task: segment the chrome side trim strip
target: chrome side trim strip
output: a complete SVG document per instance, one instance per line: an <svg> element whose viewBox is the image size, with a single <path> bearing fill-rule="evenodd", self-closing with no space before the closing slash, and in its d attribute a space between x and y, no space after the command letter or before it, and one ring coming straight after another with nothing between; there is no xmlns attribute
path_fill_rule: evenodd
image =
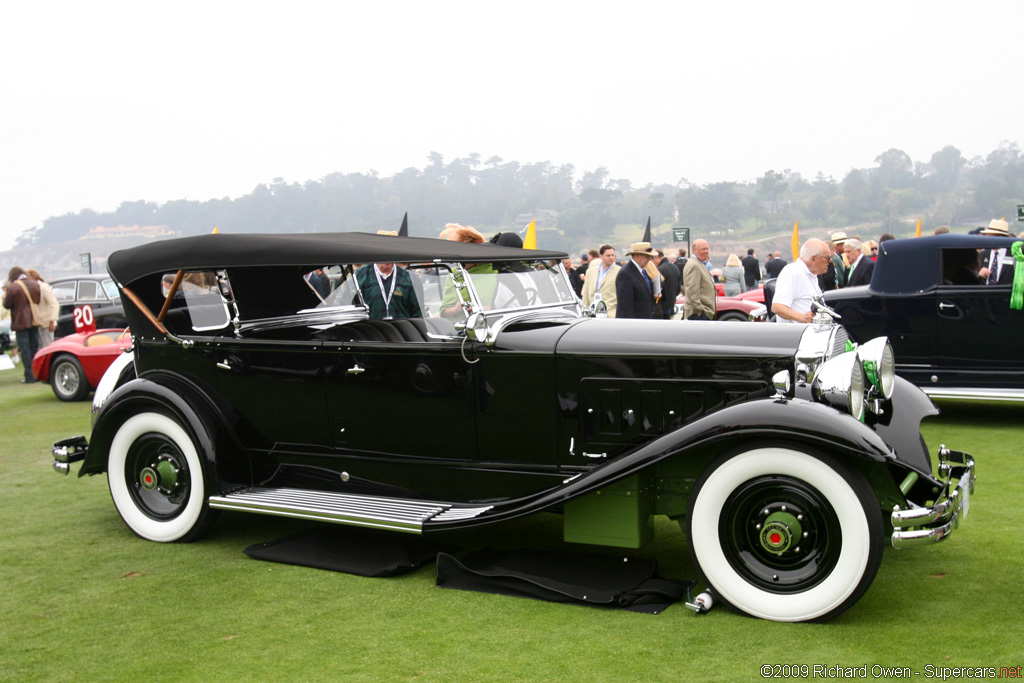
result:
<svg viewBox="0 0 1024 683"><path fill-rule="evenodd" d="M1024 401L1024 390L1016 389L992 389L947 387L941 388L930 386L922 386L921 388L930 398L1005 401Z"/></svg>

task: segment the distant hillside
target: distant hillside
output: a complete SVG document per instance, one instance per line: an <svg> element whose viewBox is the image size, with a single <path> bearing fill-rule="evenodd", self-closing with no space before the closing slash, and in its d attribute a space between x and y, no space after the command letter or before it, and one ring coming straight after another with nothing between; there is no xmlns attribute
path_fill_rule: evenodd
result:
<svg viewBox="0 0 1024 683"><path fill-rule="evenodd" d="M1 255L5 263L36 267L47 277L81 271L79 253L93 251L94 269L101 270L110 251L141 242L144 238L81 239L98 226L162 226L183 236L209 233L215 227L227 232L281 233L396 230L407 211L411 236L436 236L449 221L474 226L486 234L509 230L519 231L529 217L537 218L539 246L577 254L607 241L622 246L638 240L643 232L621 227L644 224L649 216L654 226L690 226L693 238L708 237L714 258L754 247L761 258L770 249L789 254L789 237L794 221L799 221L801 237L822 236L839 227L872 240L885 231L900 236L910 235L919 216L926 234L943 224L955 229L986 225L991 218L1016 216L1016 204L1024 204L1024 160L1016 143L1005 142L987 156L967 159L952 145L939 150L926 161L914 161L898 148L881 152L870 169L852 169L842 180L820 175L811 181L794 172L769 170L752 182L720 182L697 186L684 180L635 188L629 180L611 178L605 167L579 173L572 164L521 163L473 154L446 163L441 155L432 152L424 169L409 168L392 176L336 173L300 184L278 179L240 198L203 201L125 202L114 211L102 214L89 210L52 218L19 236L14 249Z"/></svg>

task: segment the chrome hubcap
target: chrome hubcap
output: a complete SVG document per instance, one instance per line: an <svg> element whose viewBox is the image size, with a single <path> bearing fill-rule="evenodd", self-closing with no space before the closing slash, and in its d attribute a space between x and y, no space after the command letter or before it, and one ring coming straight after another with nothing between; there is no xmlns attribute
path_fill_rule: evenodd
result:
<svg viewBox="0 0 1024 683"><path fill-rule="evenodd" d="M68 394L72 394L78 390L80 378L78 374L70 364L64 363L57 369L56 380L63 393Z"/></svg>

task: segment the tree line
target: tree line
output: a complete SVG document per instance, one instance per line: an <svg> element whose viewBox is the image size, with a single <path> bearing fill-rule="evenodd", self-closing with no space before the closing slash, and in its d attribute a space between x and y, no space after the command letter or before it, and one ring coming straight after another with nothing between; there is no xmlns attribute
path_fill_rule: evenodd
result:
<svg viewBox="0 0 1024 683"><path fill-rule="evenodd" d="M579 173L572 164L522 163L473 154L446 162L441 154L432 152L423 168L409 168L388 177L370 173L337 173L302 183L274 180L237 199L175 200L161 204L145 201L125 201L113 212L82 211L51 218L19 235L16 247L74 240L98 225L165 225L183 235L206 234L215 226L231 232L311 232L396 230L403 214L409 212L411 236L434 236L448 221L474 225L484 233L510 229L518 216L545 210L557 212L556 224L541 231L541 247L571 251L609 239L617 224L640 223L650 216L654 224L676 223L707 234L759 235L788 229L797 219L805 229L865 225L868 231L907 235L920 215L927 226L986 224L991 217L1008 217L1024 199L1024 161L1017 143L1005 142L987 156L968 159L953 145L935 152L928 161L915 161L898 148L879 153L872 168L853 169L840 180L820 173L811 180L792 170L769 170L752 182L724 181L697 185L682 177L679 181L635 187L628 179L612 178L605 167Z"/></svg>

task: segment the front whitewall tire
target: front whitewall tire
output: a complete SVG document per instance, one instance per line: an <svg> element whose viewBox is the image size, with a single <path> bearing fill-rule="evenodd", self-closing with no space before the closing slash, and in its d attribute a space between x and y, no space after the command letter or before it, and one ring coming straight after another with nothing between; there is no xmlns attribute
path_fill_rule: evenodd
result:
<svg viewBox="0 0 1024 683"><path fill-rule="evenodd" d="M115 506L123 520L136 534L145 539L158 542L171 542L181 540L197 532L207 516L206 495L203 477L203 466L193 440L176 421L160 413L146 412L131 416L119 427L109 449L107 470L109 487ZM138 497L139 483L134 473L138 469L133 463L138 457L139 444L143 439L165 444L174 451L188 478L171 513L153 514Z"/></svg>
<svg viewBox="0 0 1024 683"><path fill-rule="evenodd" d="M860 596L874 578L881 555L881 517L875 497L861 475L841 469L825 460L800 451L778 447L767 447L744 452L719 462L695 487L687 527L692 555L701 572L719 595L736 608L753 616L771 620L793 622L828 618L844 610ZM806 590L774 591L754 584L741 574L727 555L721 536L723 510L738 489L755 478L779 476L797 480L816 490L834 511L841 533L841 539L831 539L839 554L830 572Z"/></svg>

